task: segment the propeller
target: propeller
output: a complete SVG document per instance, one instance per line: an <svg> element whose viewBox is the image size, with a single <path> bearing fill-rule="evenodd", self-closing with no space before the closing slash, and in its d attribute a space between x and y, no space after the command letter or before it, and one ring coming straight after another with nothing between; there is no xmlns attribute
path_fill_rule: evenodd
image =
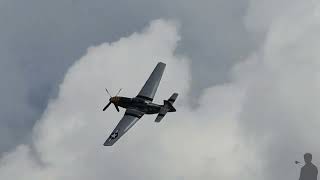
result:
<svg viewBox="0 0 320 180"><path fill-rule="evenodd" d="M107 88L105 88L106 91L109 96L112 97Z"/></svg>
<svg viewBox="0 0 320 180"><path fill-rule="evenodd" d="M120 88L116 95L117 96L118 96L122 89L123 88Z"/></svg>
<svg viewBox="0 0 320 180"><path fill-rule="evenodd" d="M104 112L111 104L111 102L109 102L103 109Z"/></svg>
<svg viewBox="0 0 320 180"><path fill-rule="evenodd" d="M109 92L107 88L105 89L107 93L110 97L109 102L103 109L103 111L104 111L113 103L115 107L118 112L120 111L118 106L113 102L112 102L112 98L113 98ZM121 88L120 88L116 95L113 97L117 97L121 91L123 89Z"/></svg>
<svg viewBox="0 0 320 180"><path fill-rule="evenodd" d="M120 111L118 106L114 104L115 107L118 112Z"/></svg>

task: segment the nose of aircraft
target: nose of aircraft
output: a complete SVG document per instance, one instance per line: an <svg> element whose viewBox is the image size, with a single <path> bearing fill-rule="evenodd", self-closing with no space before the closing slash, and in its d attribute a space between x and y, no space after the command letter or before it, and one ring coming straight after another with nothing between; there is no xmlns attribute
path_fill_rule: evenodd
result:
<svg viewBox="0 0 320 180"><path fill-rule="evenodd" d="M112 97L108 100L111 102L115 104L117 103L117 98L116 97Z"/></svg>

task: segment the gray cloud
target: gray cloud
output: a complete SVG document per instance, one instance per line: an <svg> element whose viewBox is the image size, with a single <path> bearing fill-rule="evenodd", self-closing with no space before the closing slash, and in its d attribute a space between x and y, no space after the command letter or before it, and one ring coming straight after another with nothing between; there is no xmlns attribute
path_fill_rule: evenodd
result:
<svg viewBox="0 0 320 180"><path fill-rule="evenodd" d="M1 117L5 117L8 119L2 119L1 121L6 123L1 123L0 130L0 151L5 149L5 147L9 147L13 144L11 142L21 143L21 137L19 137L18 132L26 128L32 128L32 125L25 122L25 118L26 119L36 118L36 113L34 109L30 108L26 101L27 101L26 97L27 91L25 88L26 84L24 80L23 76L19 75L20 70L14 62L3 60L0 63L0 80L2 84L1 89L1 99L0 103L1 111ZM15 101L15 99L19 99L19 101ZM11 113L15 111L17 113Z"/></svg>

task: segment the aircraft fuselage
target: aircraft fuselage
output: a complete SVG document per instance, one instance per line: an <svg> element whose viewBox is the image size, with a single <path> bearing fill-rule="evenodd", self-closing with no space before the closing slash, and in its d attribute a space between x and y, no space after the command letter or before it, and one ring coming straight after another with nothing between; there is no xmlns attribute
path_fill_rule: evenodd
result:
<svg viewBox="0 0 320 180"><path fill-rule="evenodd" d="M126 109L128 108L131 109L136 109L147 114L155 114L159 113L160 110L163 105L156 104L141 98L137 97L132 98L116 96L111 98L110 101L116 105Z"/></svg>

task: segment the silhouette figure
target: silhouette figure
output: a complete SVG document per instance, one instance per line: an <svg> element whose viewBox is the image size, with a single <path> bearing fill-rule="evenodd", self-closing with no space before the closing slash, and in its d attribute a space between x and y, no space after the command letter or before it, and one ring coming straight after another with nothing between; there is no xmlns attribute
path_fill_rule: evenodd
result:
<svg viewBox="0 0 320 180"><path fill-rule="evenodd" d="M304 154L305 165L301 168L300 175L300 176L299 180L317 180L318 171L316 166L311 162L312 160L312 154L308 153Z"/></svg>

